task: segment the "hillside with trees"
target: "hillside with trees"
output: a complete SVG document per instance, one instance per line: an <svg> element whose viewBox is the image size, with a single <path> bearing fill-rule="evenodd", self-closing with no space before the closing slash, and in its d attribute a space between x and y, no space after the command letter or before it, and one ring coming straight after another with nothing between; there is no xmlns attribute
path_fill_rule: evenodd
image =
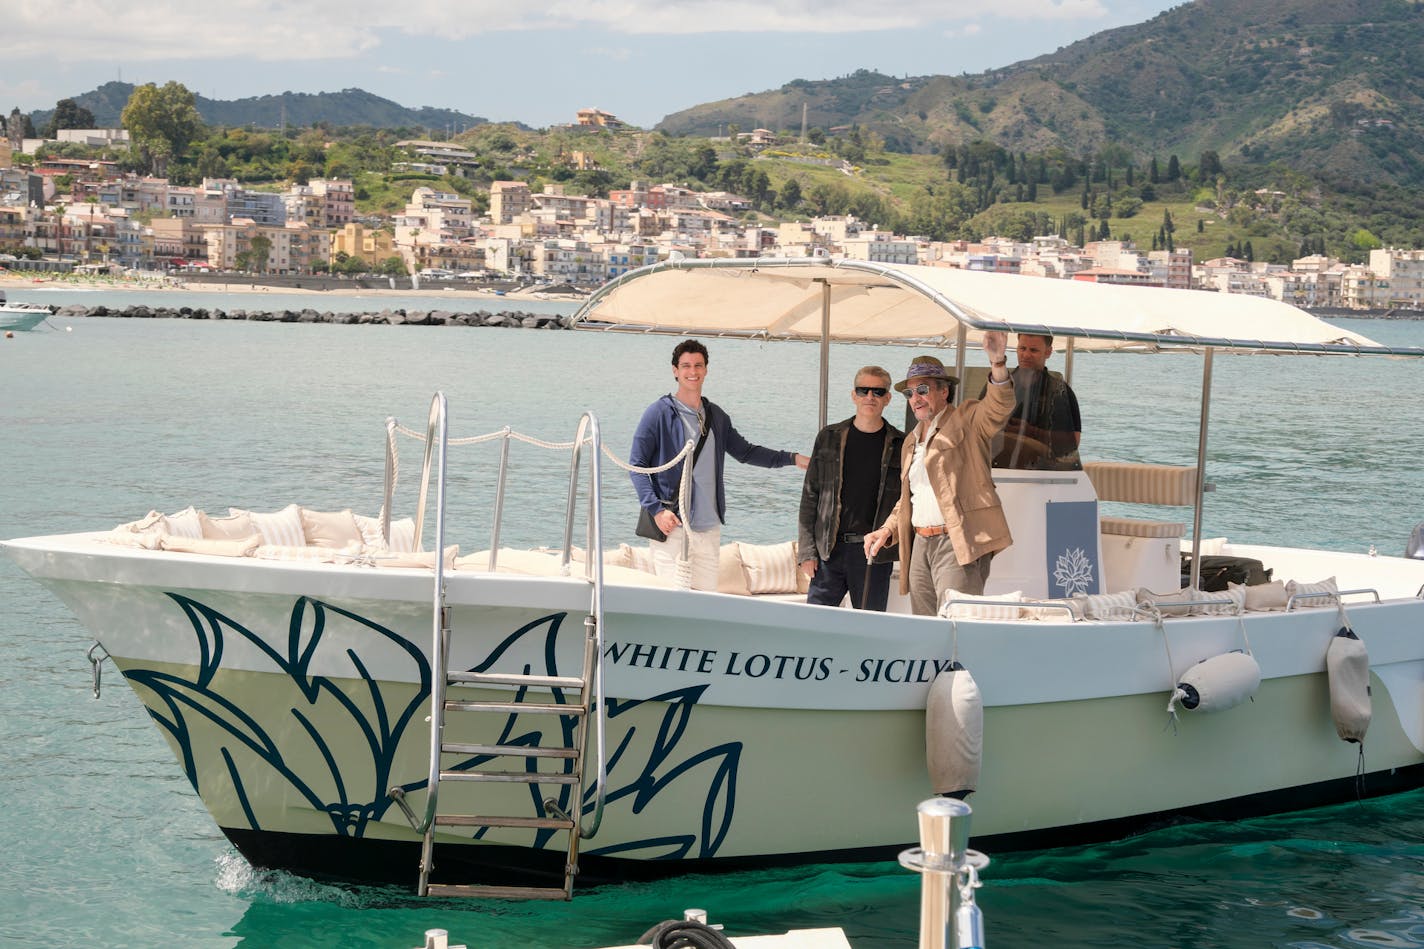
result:
<svg viewBox="0 0 1424 949"><path fill-rule="evenodd" d="M230 100L215 100L194 94L193 103L203 122L213 126L250 127L273 129L318 125L435 130L443 134L457 132L485 122L484 118L453 110L425 107L412 109L359 89L346 89L338 92L308 93L285 92L281 94ZM67 101L87 111L92 120L90 127L120 127L122 113L137 87L132 84L113 81ZM36 127L44 127L51 119L52 112L38 111L31 115Z"/></svg>
<svg viewBox="0 0 1424 949"><path fill-rule="evenodd" d="M855 125L878 134L892 151L933 152L981 138L1018 152L1060 148L1077 155L1115 143L1140 155L1174 152L1185 155L1212 149L1227 160L1282 164L1347 187L1350 183L1424 185L1424 4L1407 0L1197 0L1162 13L1144 23L1103 32L1044 56L976 75L896 78L866 71L823 82L793 81L780 89L702 105L666 117L657 127L671 134L715 135L731 126L799 132L805 105L809 125L822 128Z"/></svg>

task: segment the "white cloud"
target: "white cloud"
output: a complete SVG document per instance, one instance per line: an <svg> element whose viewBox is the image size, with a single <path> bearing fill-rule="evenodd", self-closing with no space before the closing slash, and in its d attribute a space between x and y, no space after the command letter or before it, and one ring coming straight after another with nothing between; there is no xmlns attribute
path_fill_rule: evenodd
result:
<svg viewBox="0 0 1424 949"><path fill-rule="evenodd" d="M191 59L248 59L263 62L351 59L380 48L384 33L397 32L416 37L460 40L492 32L579 29L644 36L710 33L847 33L912 29L997 18L1016 20L1095 20L1107 16L1106 4L1117 0L1002 0L990 6L964 0L905 0L897 3L857 0L673 0L654 6L626 0L535 0L517 5L506 0L406 0L398 5L379 0L306 0L300 5L268 0L230 0L214 5L174 0L11 0L7 5L6 53L11 57L57 56L134 63Z"/></svg>
<svg viewBox="0 0 1424 949"><path fill-rule="evenodd" d="M980 24L975 22L971 22L959 27L950 28L943 31L943 35L947 38L952 39L972 37L982 33L982 28Z"/></svg>

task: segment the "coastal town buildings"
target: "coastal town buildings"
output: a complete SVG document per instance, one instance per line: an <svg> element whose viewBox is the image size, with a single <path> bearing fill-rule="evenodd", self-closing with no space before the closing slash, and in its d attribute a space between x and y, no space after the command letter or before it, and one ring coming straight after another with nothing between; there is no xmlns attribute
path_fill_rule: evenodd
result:
<svg viewBox="0 0 1424 949"><path fill-rule="evenodd" d="M890 264L917 264L1037 277L1258 295L1312 308L1424 309L1424 249L1378 248L1364 262L1351 264L1313 253L1284 265L1226 257L1197 261L1187 248L1142 250L1127 240L1089 240L1080 248L1059 235L1040 235L1026 241L989 236L977 241L935 241L889 231L849 214L777 223L752 219L753 202L731 191L699 191L674 182L634 181L604 198L572 193L561 183L498 179L489 186L487 214L476 214L477 203L464 194L424 186L415 188L403 210L391 216L357 219L355 187L350 179L318 178L280 190L250 190L234 179L208 178L198 185L176 185L163 178L122 174L115 162L51 157L22 168L0 167L0 247L29 248L45 260L13 262L13 266L53 269L99 266L149 271L200 267L295 275L324 271L355 258L373 271L516 278L588 288L675 254L687 257L841 257ZM475 167L476 156L447 143L410 141L409 145L433 173L452 174ZM590 108L579 113L579 124L588 128L617 128L617 116ZM592 167L581 152L570 159L579 167Z"/></svg>

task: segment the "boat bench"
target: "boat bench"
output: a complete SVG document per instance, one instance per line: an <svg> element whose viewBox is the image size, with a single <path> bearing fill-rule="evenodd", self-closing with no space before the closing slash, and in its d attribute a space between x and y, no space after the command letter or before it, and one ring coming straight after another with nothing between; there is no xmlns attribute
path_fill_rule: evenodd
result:
<svg viewBox="0 0 1424 949"><path fill-rule="evenodd" d="M1103 568L1106 593L1143 587L1155 590L1176 590L1180 583L1180 545L1187 528L1183 522L1102 515L1099 520L1104 563ZM1179 507L1195 505L1197 467L1127 462L1084 462L1083 467L1100 501Z"/></svg>
<svg viewBox="0 0 1424 949"><path fill-rule="evenodd" d="M795 559L795 543L790 541L779 544L757 545L735 542L722 545L719 554L718 592L736 595L764 597L795 602L804 602L809 582L800 571ZM654 572L652 556L648 546L621 545L604 553L604 578L607 583L675 588L677 582ZM555 549L521 550L501 548L496 559L496 572L541 576L557 576L563 573L561 552ZM455 561L456 570L488 570L489 551L481 551ZM570 573L582 575L585 552L577 547L572 551Z"/></svg>
<svg viewBox="0 0 1424 949"><path fill-rule="evenodd" d="M321 512L292 504L267 514L231 508L227 516L212 516L191 507L167 516L154 510L142 519L117 526L105 539L112 543L169 552L300 562L434 568L434 552L414 550L414 523L409 517L391 522L391 539L382 538L379 520L345 511ZM795 541L761 546L734 542L721 546L717 592L804 602L809 582L796 563ZM676 587L675 582L654 573L650 549L623 544L604 554L605 582L629 585ZM502 547L496 560L496 572L532 576L559 576L565 574L558 550L520 550ZM458 546L446 546L443 558L447 568L456 571L489 571L489 550L460 557ZM575 547L571 558L582 565L585 552Z"/></svg>

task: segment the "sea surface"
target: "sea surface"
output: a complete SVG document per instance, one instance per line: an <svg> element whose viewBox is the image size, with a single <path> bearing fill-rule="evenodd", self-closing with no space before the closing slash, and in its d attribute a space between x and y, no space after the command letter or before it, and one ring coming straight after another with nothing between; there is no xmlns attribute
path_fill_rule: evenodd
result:
<svg viewBox="0 0 1424 949"><path fill-rule="evenodd" d="M549 443L571 439L582 411L594 411L609 449L623 458L640 411L671 384L668 337L471 328L55 318L48 329L0 341L0 538L111 527L155 509L274 509L289 502L375 514L380 504L385 418L422 430L436 390L449 397L452 438L487 433L507 425ZM919 879L893 863L816 866L578 891L571 905L419 901L405 889L336 886L249 868L213 826L156 729L110 664L96 701L86 652L93 639L54 598L0 556L0 947L413 947L437 926L470 947L589 947L633 942L654 923L700 906L734 935L840 925L857 948L917 946ZM1410 794L1237 824L1185 824L1101 846L1024 854L995 854L979 896L992 947L1424 947L1424 792ZM1397 555L1424 514L1424 365L1400 359L1225 357L1215 359L1204 536ZM1087 457L1191 464L1196 452L1202 360L1192 356L1079 355L1074 369ZM816 347L712 340L707 390L752 442L807 451L817 428ZM560 541L568 455L516 443L503 542L523 547ZM798 474L728 465L729 538L769 543L794 536ZM469 551L487 546L494 448L489 444L452 447L449 539ZM850 414L849 386L856 367L879 362L898 377L913 353L896 348L834 347L832 418ZM606 543L631 542L636 509L625 475L605 464ZM10 291L12 300L180 305L171 294ZM1344 328L1395 344L1424 345L1424 322L1339 321ZM402 438L402 510L409 511L420 461L417 443ZM319 309L402 306L377 293L375 302L325 295ZM253 309L252 296L203 294L201 306ZM815 807L815 787L786 807ZM906 840L915 838L914 814L904 814Z"/></svg>

